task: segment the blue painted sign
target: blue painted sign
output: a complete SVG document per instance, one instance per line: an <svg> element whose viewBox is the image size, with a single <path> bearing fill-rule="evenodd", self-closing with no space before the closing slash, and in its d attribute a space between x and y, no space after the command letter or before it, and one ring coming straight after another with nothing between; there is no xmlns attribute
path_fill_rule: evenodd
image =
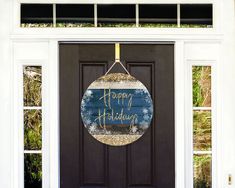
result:
<svg viewBox="0 0 235 188"><path fill-rule="evenodd" d="M85 126L90 134L99 141L106 144L115 146L128 144L140 138L150 125L153 114L153 106L151 97L146 87L140 82L133 77L127 74L118 73L114 73L101 77L90 85L84 94L81 104L81 115Z"/></svg>

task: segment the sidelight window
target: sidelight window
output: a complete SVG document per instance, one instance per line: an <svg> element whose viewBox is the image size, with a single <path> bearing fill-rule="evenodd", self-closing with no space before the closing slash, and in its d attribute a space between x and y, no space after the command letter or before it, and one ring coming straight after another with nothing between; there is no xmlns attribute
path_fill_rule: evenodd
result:
<svg viewBox="0 0 235 188"><path fill-rule="evenodd" d="M29 188L33 187L38 188L42 187L42 93L42 70L41 66L24 66L23 69L23 117L24 125L23 129L24 133L24 187Z"/></svg>
<svg viewBox="0 0 235 188"><path fill-rule="evenodd" d="M213 128L212 123L212 115L211 88L212 84L211 80L212 66L192 66L192 88L193 94L192 92L193 100L193 134L192 132L193 138L193 180L194 188L208 188L212 187L212 148L213 150L212 141L212 132Z"/></svg>

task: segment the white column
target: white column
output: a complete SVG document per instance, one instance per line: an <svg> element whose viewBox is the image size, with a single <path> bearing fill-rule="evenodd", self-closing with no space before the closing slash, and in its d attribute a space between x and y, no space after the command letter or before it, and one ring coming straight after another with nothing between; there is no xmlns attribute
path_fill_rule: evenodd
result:
<svg viewBox="0 0 235 188"><path fill-rule="evenodd" d="M12 135L13 127L13 81L12 72L13 68L12 64L11 55L10 33L10 27L12 23L12 8L11 10L12 4L12 0L0 0L0 25L1 23L0 32L0 188L9 188L13 187L13 179L12 181L13 173L13 139Z"/></svg>

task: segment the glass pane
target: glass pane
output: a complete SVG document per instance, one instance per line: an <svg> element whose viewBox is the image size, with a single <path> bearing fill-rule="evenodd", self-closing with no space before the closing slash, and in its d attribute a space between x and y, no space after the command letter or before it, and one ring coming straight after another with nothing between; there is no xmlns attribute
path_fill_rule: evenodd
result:
<svg viewBox="0 0 235 188"><path fill-rule="evenodd" d="M139 26L142 27L177 27L177 5L175 4L170 5L160 4L156 5L152 4L147 4L149 5L139 5Z"/></svg>
<svg viewBox="0 0 235 188"><path fill-rule="evenodd" d="M56 26L59 27L93 27L94 25L94 5L90 4L91 5L85 4L57 4L56 7Z"/></svg>
<svg viewBox="0 0 235 188"><path fill-rule="evenodd" d="M41 188L42 186L42 159L41 154L24 154L24 180L25 188Z"/></svg>
<svg viewBox="0 0 235 188"><path fill-rule="evenodd" d="M180 13L181 17L180 21L181 23L181 27L212 27L213 21L212 19L213 15L213 11L212 4L184 4L180 5L181 9Z"/></svg>
<svg viewBox="0 0 235 188"><path fill-rule="evenodd" d="M193 118L193 134L194 150L197 151L202 151L202 150L206 151L210 151L211 149L211 111L194 111Z"/></svg>
<svg viewBox="0 0 235 188"><path fill-rule="evenodd" d="M211 162L212 160L211 155L194 155L194 188L211 188L211 171L212 173Z"/></svg>
<svg viewBox="0 0 235 188"><path fill-rule="evenodd" d="M193 66L192 70L193 72L193 106L196 107L210 107L211 105L211 67L209 66Z"/></svg>
<svg viewBox="0 0 235 188"><path fill-rule="evenodd" d="M41 66L25 66L23 71L24 81L24 106L41 106L41 89L42 81Z"/></svg>
<svg viewBox="0 0 235 188"><path fill-rule="evenodd" d="M42 117L41 110L24 110L24 149L27 150L41 150L42 146Z"/></svg>
<svg viewBox="0 0 235 188"><path fill-rule="evenodd" d="M53 5L51 4L21 4L21 26L24 27L52 27L53 25Z"/></svg>
<svg viewBox="0 0 235 188"><path fill-rule="evenodd" d="M136 25L136 24L135 5L130 5L126 4L126 5L121 4L117 5L99 5L97 6L98 22L98 26L101 27L135 27Z"/></svg>

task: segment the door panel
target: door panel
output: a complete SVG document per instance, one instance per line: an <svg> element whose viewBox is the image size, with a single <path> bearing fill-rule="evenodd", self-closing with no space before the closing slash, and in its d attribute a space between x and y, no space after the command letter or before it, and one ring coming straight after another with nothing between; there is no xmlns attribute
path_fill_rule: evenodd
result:
<svg viewBox="0 0 235 188"><path fill-rule="evenodd" d="M153 138L154 126L154 122L153 120L149 128L149 129L139 141L128 146L128 151L129 159L128 157L129 175L129 185L135 186L136 185L146 185L151 186L153 183L154 176L153 178L154 171L153 173L154 166L153 159L155 158L153 150L155 148L155 144ZM135 62L135 63L131 62L127 62L127 66L130 71L130 74L137 78L138 79L146 86L150 93L152 97L154 103L154 94L152 91L151 83L151 79L154 79L152 72L154 69L154 63ZM140 79L137 75L146 75ZM154 121L154 116L153 119Z"/></svg>
<svg viewBox="0 0 235 188"><path fill-rule="evenodd" d="M120 188L131 187L142 187L171 188L175 187L174 130L174 46L171 44L125 44L121 45L121 59L131 74L138 79L149 89L154 103L154 114L152 122L148 131L137 141L127 146L115 147L105 145L98 142L87 132L82 123L80 115L80 103L83 93L90 84L99 77L103 75L112 64L114 59L114 44L60 44L60 182L61 188L98 187ZM122 71L121 67L115 66L112 72L118 72Z"/></svg>

